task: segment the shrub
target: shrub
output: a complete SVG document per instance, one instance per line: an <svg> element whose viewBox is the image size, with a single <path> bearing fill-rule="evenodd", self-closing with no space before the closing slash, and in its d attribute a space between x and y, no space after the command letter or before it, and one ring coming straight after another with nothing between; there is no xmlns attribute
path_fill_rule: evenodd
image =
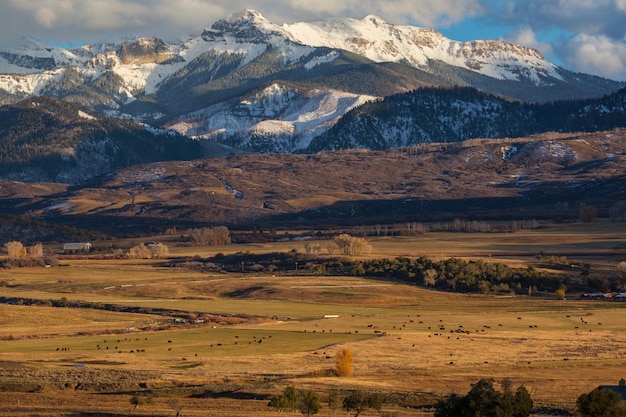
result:
<svg viewBox="0 0 626 417"><path fill-rule="evenodd" d="M621 405L621 396L616 392L598 387L590 392L579 396L576 402L578 410L583 417L617 417L626 416L626 410Z"/></svg>
<svg viewBox="0 0 626 417"><path fill-rule="evenodd" d="M304 415L308 417L313 414L317 414L321 408L321 404L320 399L316 392L309 390L300 390L298 393L298 402L297 409Z"/></svg>
<svg viewBox="0 0 626 417"><path fill-rule="evenodd" d="M486 416L513 417L526 417L530 414L533 404L530 395L524 386L520 386L514 394L508 383L505 387L504 392L500 392L494 389L493 384L493 380L487 379L482 379L475 384L473 384L471 389L466 396L461 396L454 394L447 399L438 403L435 412L435 417L463 417Z"/></svg>
<svg viewBox="0 0 626 417"><path fill-rule="evenodd" d="M284 390L282 395L272 398L268 404L268 406L276 408L280 411L287 409L295 409L298 405L298 393L294 387L288 386Z"/></svg>
<svg viewBox="0 0 626 417"><path fill-rule="evenodd" d="M369 394L361 390L355 390L343 400L343 407L349 412L355 412L354 416L356 417L366 410L371 408L377 410L379 413L382 408L383 397L379 394Z"/></svg>

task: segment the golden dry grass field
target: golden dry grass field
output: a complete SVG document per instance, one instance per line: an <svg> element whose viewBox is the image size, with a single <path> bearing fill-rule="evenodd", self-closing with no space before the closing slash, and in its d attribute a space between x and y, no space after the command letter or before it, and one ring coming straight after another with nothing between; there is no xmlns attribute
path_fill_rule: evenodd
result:
<svg viewBox="0 0 626 417"><path fill-rule="evenodd" d="M0 296L25 299L78 301L153 309L138 312L62 307L0 304L0 416L174 416L178 410L182 416L277 416L279 412L267 406L268 398L280 394L286 386L316 390L324 400L329 389L349 390L357 388L382 393L389 398L406 398L410 404L429 404L453 392L464 394L481 378L494 378L497 384L507 379L528 388L537 407L572 411L577 397L602 384L614 384L626 375L626 303L581 300L573 295L562 301L549 294L526 296L469 295L438 292L392 280L271 273L216 274L160 266L162 261L67 259L50 268L18 268L0 271ZM626 257L626 231L623 223L559 226L541 230L504 234L434 233L413 237L371 239L373 257L413 256L483 258L519 265L531 264L539 252L592 262L594 273L607 273ZM291 242L212 248L170 246L170 256L207 256L220 253L303 250L304 242ZM324 376L334 365L336 351L348 347L355 355L354 376L344 378ZM384 404L383 416L432 415L432 410L401 407L395 401ZM175 323L165 309L212 317L206 322ZM137 393L142 403L135 410L129 400ZM334 411L324 406L319 416L334 416ZM377 415L372 409L362 415Z"/></svg>

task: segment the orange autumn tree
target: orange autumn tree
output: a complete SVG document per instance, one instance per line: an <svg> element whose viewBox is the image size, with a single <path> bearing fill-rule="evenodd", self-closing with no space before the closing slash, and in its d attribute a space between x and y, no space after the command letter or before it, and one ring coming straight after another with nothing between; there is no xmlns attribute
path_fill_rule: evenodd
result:
<svg viewBox="0 0 626 417"><path fill-rule="evenodd" d="M352 376L353 372L352 368L354 361L354 357L351 351L346 348L338 351L336 357L335 372L337 376L346 376L344 377Z"/></svg>

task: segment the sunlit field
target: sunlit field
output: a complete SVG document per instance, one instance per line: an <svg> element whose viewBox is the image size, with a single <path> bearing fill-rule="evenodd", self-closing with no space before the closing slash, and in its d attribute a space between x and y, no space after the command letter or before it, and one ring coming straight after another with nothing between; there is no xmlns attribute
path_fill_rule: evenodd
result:
<svg viewBox="0 0 626 417"><path fill-rule="evenodd" d="M572 411L578 396L602 384L616 384L626 364L626 302L582 300L573 293L558 301L553 294L517 295L473 295L439 292L394 280L302 274L287 271L227 273L208 273L164 266L164 260L90 259L69 256L50 268L17 268L0 271L0 296L20 301L0 305L0 416L43 415L175 415L177 409L190 416L278 415L278 411L266 406L270 397L280 394L286 386L316 390L324 400L329 389L358 389L411 398L414 404L431 404L452 392L463 394L481 378L494 378L496 385L507 379L527 387L537 407ZM420 236L368 238L373 250L366 257L414 257L484 259L515 265L533 264L538 253L593 263L593 274L613 274L617 263L626 259L626 234L622 223L596 225L561 225L542 230L485 234L459 233L429 233ZM170 257L207 257L219 253L304 251L304 241L213 247L178 247L170 241ZM330 377L338 349L349 348L355 356L353 377ZM432 415L432 409L404 407L386 402L383 412L393 416ZM52 301L91 303L88 308L52 307ZM145 400L136 410L129 401L135 393ZM334 415L327 406L318 415Z"/></svg>

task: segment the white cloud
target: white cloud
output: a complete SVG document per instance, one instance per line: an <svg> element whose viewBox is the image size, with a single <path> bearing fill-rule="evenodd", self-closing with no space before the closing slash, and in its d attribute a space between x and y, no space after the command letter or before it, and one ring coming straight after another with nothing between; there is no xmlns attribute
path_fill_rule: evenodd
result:
<svg viewBox="0 0 626 417"><path fill-rule="evenodd" d="M539 42L534 31L528 27L516 29L508 34L507 37L511 42L522 45L539 50L544 56L548 56L553 54L553 49L551 44L547 42Z"/></svg>
<svg viewBox="0 0 626 417"><path fill-rule="evenodd" d="M514 28L510 34L509 39L539 49L546 56L551 57L573 71L590 73L613 79L625 80L624 62L626 55L626 0L512 0L505 2L501 0L481 0L491 23L497 23ZM550 45L538 42L536 38L549 39Z"/></svg>
<svg viewBox="0 0 626 417"><path fill-rule="evenodd" d="M52 28L55 24L57 19L56 14L54 11L46 7L43 7L35 12L35 20L41 25L47 28Z"/></svg>
<svg viewBox="0 0 626 417"><path fill-rule="evenodd" d="M39 0L35 1L13 0L0 0L0 39L15 38L22 36L34 36L48 42L82 41L86 42L101 40L103 35L113 36L155 34L165 38L196 34L217 20L228 15L251 7L249 0ZM393 23L404 24L409 22L430 27L454 23L480 12L479 0L317 0L259 0L253 6L269 19L277 23L318 20L330 17L347 17L362 18L369 14L376 14Z"/></svg>
<svg viewBox="0 0 626 417"><path fill-rule="evenodd" d="M478 0L383 0L347 0L343 1L331 0L305 1L293 0L289 3L294 10L300 10L306 12L310 15L360 18L370 14L377 15L396 24L406 23L410 21L423 26L431 27L455 23L481 12L482 8Z"/></svg>
<svg viewBox="0 0 626 417"><path fill-rule="evenodd" d="M599 75L609 78L622 81L626 81L626 39L620 41L616 41L606 36L594 36L583 34L571 38L565 48L567 52L567 64L576 71Z"/></svg>

